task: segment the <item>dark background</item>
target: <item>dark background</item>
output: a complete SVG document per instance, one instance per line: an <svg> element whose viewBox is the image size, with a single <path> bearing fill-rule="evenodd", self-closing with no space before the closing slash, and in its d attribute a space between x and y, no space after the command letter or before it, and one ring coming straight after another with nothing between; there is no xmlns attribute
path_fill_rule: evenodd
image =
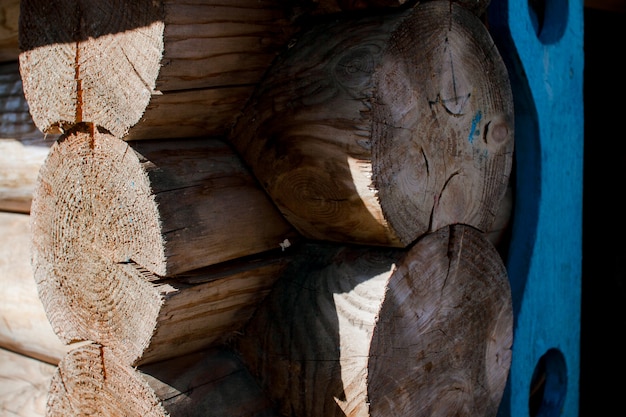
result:
<svg viewBox="0 0 626 417"><path fill-rule="evenodd" d="M626 332L626 228L623 216L626 212L626 134L621 122L626 121L626 72L623 60L626 56L626 0L618 0L610 4L592 1L586 3L584 11L584 48L585 56L584 87L585 125L584 130L583 251L580 398L580 417L595 417L613 415L625 415L623 401L626 397L626 343L622 341Z"/></svg>

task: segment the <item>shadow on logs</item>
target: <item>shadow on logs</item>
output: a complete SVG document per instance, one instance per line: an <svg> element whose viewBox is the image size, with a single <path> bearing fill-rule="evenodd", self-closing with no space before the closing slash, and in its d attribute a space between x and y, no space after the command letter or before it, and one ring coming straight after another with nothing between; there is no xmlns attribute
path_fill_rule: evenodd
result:
<svg viewBox="0 0 626 417"><path fill-rule="evenodd" d="M276 403L282 416L301 417L387 416L495 416L507 381L511 358L513 316L511 294L506 270L496 250L481 232L468 226L454 225L425 235L410 249L354 247L323 243L305 245L235 342L236 348L253 374Z"/></svg>

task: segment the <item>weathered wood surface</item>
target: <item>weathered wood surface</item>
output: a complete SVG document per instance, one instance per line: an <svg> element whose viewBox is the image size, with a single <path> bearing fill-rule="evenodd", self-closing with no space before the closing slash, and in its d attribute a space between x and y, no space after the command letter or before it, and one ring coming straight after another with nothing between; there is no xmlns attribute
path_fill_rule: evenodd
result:
<svg viewBox="0 0 626 417"><path fill-rule="evenodd" d="M76 260L78 264L71 273L58 272L46 276L37 274L39 291L43 305L60 338L67 342L74 340L90 340L109 347L125 364L137 365L161 361L225 343L246 324L258 305L266 296L286 265L282 255L238 261L231 265L222 265L164 280L131 263L112 263L101 260L96 264L89 264L89 260Z"/></svg>
<svg viewBox="0 0 626 417"><path fill-rule="evenodd" d="M284 416L442 416L495 416L506 383L511 357L513 319L511 293L505 267L495 249L478 230L457 224L426 235L410 249L354 247L328 244L309 245L296 258L236 341L237 351Z"/></svg>
<svg viewBox="0 0 626 417"><path fill-rule="evenodd" d="M114 348L119 356L133 364L159 360L192 351L220 341L243 324L280 274L283 263L282 247L298 238L226 142L212 139L202 139L125 142L82 125L55 142L41 171L32 206L32 243L34 276L43 305L56 332L63 341L92 340ZM254 255L262 253L268 257L256 262Z"/></svg>
<svg viewBox="0 0 626 417"><path fill-rule="evenodd" d="M380 12L388 9L401 7L407 3L407 0L290 0L293 10L294 18L299 19L306 18L310 16L316 16L334 14L345 12L353 12L357 11Z"/></svg>
<svg viewBox="0 0 626 417"><path fill-rule="evenodd" d="M51 143L43 141L29 141L0 138L0 210L4 211L28 214L30 210L39 170L47 157Z"/></svg>
<svg viewBox="0 0 626 417"><path fill-rule="evenodd" d="M3 62L17 61L19 55L18 26L19 18L20 0L3 0L0 3L0 63Z"/></svg>
<svg viewBox="0 0 626 417"><path fill-rule="evenodd" d="M150 366L134 368L119 361L107 347L91 344L70 352L61 362L52 379L46 413L47 417L66 417L70 415L112 417L175 417L179 416L192 417L220 416L227 417L272 417L278 415L272 410L271 405L238 357L228 350L212 350L182 357Z"/></svg>
<svg viewBox="0 0 626 417"><path fill-rule="evenodd" d="M56 370L56 366L43 361L0 348L0 415L4 417L44 417L46 413L46 405L50 383Z"/></svg>
<svg viewBox="0 0 626 417"><path fill-rule="evenodd" d="M24 89L36 124L44 133L65 130L79 122L93 123L117 136L129 139L200 136L224 134L278 51L285 46L293 29L284 4L277 0L193 1L181 2L173 0L110 1L22 0L20 19L20 68L24 81ZM170 129L163 129L162 115L166 115Z"/></svg>
<svg viewBox="0 0 626 417"><path fill-rule="evenodd" d="M405 247L427 232L455 223L469 224L485 232L490 229L507 188L512 162L514 128L512 95L505 66L484 25L473 13L455 3L432 0L402 12L358 19L345 19L317 25L298 36L293 44L271 67L233 129L230 140L289 222L306 237L314 239Z"/></svg>
<svg viewBox="0 0 626 417"><path fill-rule="evenodd" d="M34 264L37 280L61 273L76 277L95 270L106 259L111 263L132 261L157 275L169 276L237 258L279 248L283 240L295 237L295 233L275 207L235 152L224 141L202 138L183 140L165 140L126 142L84 125L80 125L56 142L41 169L32 204Z"/></svg>
<svg viewBox="0 0 626 417"><path fill-rule="evenodd" d="M23 93L21 80L17 61L0 63L0 210L24 213L29 212L38 172L45 159L54 140L55 136L45 137L37 128L32 121L27 103Z"/></svg>
<svg viewBox="0 0 626 417"><path fill-rule="evenodd" d="M39 297L30 262L30 216L20 213L0 212L0 296L0 347L56 365L68 349L56 335L48 319L43 305Z"/></svg>

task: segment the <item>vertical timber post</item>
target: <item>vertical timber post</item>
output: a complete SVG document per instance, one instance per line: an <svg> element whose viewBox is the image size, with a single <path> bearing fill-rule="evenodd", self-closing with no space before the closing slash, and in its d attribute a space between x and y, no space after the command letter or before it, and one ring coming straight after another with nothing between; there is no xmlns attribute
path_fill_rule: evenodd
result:
<svg viewBox="0 0 626 417"><path fill-rule="evenodd" d="M498 413L499 417L577 417L579 413L580 337L582 265L583 108L583 0L492 0L489 10L490 31L509 69L515 103L515 178L516 200L513 216L513 230L506 262L512 289L515 322L512 361L508 384Z"/></svg>

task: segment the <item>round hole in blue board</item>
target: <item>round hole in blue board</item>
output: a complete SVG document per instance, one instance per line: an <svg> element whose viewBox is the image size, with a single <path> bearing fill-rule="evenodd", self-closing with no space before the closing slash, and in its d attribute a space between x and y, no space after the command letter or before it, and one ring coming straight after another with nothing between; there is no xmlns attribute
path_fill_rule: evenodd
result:
<svg viewBox="0 0 626 417"><path fill-rule="evenodd" d="M529 397L529 417L554 417L561 416L567 387L567 376L565 359L561 351L557 349L549 349L539 360L535 367L531 381Z"/></svg>
<svg viewBox="0 0 626 417"><path fill-rule="evenodd" d="M563 35L567 25L568 15L568 0L528 0L530 18L538 38L543 44L552 44L557 42Z"/></svg>

